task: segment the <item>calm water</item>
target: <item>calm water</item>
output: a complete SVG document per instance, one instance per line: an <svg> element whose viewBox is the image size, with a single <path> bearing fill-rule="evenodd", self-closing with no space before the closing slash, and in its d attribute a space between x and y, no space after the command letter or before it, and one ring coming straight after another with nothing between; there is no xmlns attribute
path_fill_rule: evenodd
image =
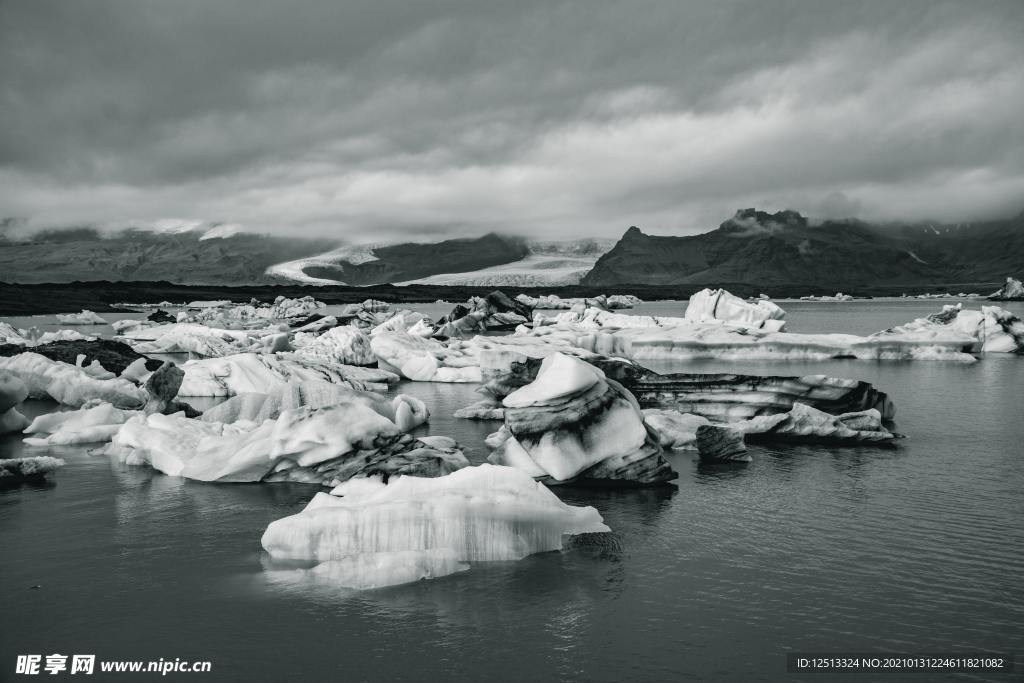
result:
<svg viewBox="0 0 1024 683"><path fill-rule="evenodd" d="M786 651L1024 651L1024 413L1021 408L1024 357L989 357L975 364L848 361L662 364L658 369L768 373L825 373L868 380L894 396L898 430L909 437L894 448L753 447L754 463L733 469L704 468L690 452L671 457L680 478L673 488L619 492L557 489L565 501L598 507L614 533L575 538L565 550L511 563L476 564L471 571L433 581L361 593L286 582L264 570L259 538L269 521L299 511L315 490L300 485L213 485L179 480L89 455L82 448L50 450L68 461L49 487L0 491L0 605L0 680L11 680L16 653L95 653L100 659L212 659L214 672L192 680L280 681L322 677L326 680L784 680ZM868 333L935 311L943 302L877 302L785 303L791 331ZM457 437L475 462L487 456L482 438L498 424L453 420L450 412L476 399L472 386L407 383L399 389L426 399L434 414L428 431ZM636 312L681 315L684 303L658 301ZM0 437L0 458L22 451L18 437ZM1010 676L950 677L965 680L1007 680ZM33 402L30 411L51 411L54 406ZM906 675L905 680L934 680L934 675Z"/></svg>

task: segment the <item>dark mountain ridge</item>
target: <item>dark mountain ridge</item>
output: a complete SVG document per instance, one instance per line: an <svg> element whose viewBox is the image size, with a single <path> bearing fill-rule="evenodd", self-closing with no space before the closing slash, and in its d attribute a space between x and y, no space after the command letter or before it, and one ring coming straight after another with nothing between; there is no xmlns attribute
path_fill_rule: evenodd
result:
<svg viewBox="0 0 1024 683"><path fill-rule="evenodd" d="M875 225L856 220L831 220L815 225L794 210L771 213L744 208L711 232L689 236L650 236L632 226L609 252L602 256L582 284L592 286L636 284L665 285L716 282L738 282L762 285L799 285L845 289L881 285L916 285L936 283L997 281L1009 274L1024 272L1024 214L1007 220L955 226L939 225Z"/></svg>

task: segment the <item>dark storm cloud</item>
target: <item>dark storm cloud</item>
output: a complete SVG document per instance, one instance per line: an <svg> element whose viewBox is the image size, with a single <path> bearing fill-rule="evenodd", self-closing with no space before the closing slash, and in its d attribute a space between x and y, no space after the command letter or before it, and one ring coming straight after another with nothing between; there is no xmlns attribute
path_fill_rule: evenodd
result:
<svg viewBox="0 0 1024 683"><path fill-rule="evenodd" d="M631 2L410 2L98 1L6 0L0 12L0 214L27 217L32 225L230 223L254 230L331 234L358 240L505 230L548 235L617 235L629 223L657 233L711 228L739 206L800 209L829 218L847 211L868 218L958 219L1020 209L1024 202L1024 134L1018 120L1024 105L1024 6L1019 2L838 2L805 1Z"/></svg>

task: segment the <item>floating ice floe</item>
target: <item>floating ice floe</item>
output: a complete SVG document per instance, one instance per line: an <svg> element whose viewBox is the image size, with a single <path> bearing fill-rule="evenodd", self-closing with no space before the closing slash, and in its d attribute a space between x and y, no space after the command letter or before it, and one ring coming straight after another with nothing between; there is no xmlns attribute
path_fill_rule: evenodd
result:
<svg viewBox="0 0 1024 683"><path fill-rule="evenodd" d="M315 561L320 564L309 570L291 570L312 573L311 578L327 579L339 586L363 589L399 584L424 578L434 578L466 569L465 562L518 560L535 553L561 550L565 536L610 531L595 508L567 506L545 487L517 469L480 464L437 478L402 476L389 481L353 479L330 494L318 493L302 512L270 523L260 542L274 559Z"/></svg>
<svg viewBox="0 0 1024 683"><path fill-rule="evenodd" d="M551 483L600 483L606 485L651 485L669 481L677 476L663 457L655 435L651 435L645 426L643 415L631 394L597 368L583 361L557 352L543 360L535 380L511 393L503 399L505 425L488 440L494 449L488 459L491 463L511 466Z"/></svg>
<svg viewBox="0 0 1024 683"><path fill-rule="evenodd" d="M78 407L93 399L101 399L119 408L136 409L144 405L148 397L147 392L124 378L97 379L81 368L67 363L52 360L36 353L27 352L11 357L0 357L0 368L16 376L27 386L31 398L51 398L61 404Z"/></svg>
<svg viewBox="0 0 1024 683"><path fill-rule="evenodd" d="M242 353L219 358L187 361L182 367L186 374L178 395L183 397L202 396L222 397L245 393L264 393L284 384L312 380L319 380L341 384L357 389L384 391L389 385L398 381L398 376L384 370L347 365L293 354L266 354Z"/></svg>
<svg viewBox="0 0 1024 683"><path fill-rule="evenodd" d="M362 396L351 396L323 408L305 407L281 412L277 418L257 422L242 420L230 423L189 419L180 414L170 415L154 414L131 418L120 428L104 451L131 465L148 465L166 474L204 481L233 482L267 482L290 481L334 486L355 476L412 474L426 476L440 476L467 466L468 462L453 440L441 437L417 439L402 432L394 422L379 413Z"/></svg>
<svg viewBox="0 0 1024 683"><path fill-rule="evenodd" d="M1024 283L1020 280L1008 276L1004 285L998 290L988 297L991 300L1015 300L1024 299Z"/></svg>
<svg viewBox="0 0 1024 683"><path fill-rule="evenodd" d="M79 313L63 314L57 314L56 317L61 324L78 325L98 325L107 324L107 321L95 313L89 310L84 310Z"/></svg>
<svg viewBox="0 0 1024 683"><path fill-rule="evenodd" d="M17 406L27 398L29 393L27 386L14 374L0 370L0 434L19 432L31 422L17 410Z"/></svg>

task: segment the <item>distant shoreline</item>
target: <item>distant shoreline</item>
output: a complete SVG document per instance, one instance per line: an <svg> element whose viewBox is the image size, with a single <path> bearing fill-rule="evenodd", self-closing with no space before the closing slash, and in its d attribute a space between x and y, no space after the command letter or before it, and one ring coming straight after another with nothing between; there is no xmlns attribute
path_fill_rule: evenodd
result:
<svg viewBox="0 0 1024 683"><path fill-rule="evenodd" d="M199 300L228 299L237 302L246 302L253 298L267 302L278 296L297 297L310 295L328 304L354 303L370 298L393 303L420 303L441 300L457 303L499 289L512 296L522 293L533 295L555 294L564 298L594 296L601 294L633 294L646 301L686 299L704 287L723 287L738 296L751 297L763 292L776 299L795 298L808 295L835 295L835 286L791 285L753 285L742 283L710 283L656 286L646 285L598 287L582 286L536 287L482 287L419 285L397 286L393 285L349 286L271 285L226 286L222 285L184 285L167 282L94 282L27 284L0 283L0 316L31 315L75 311L87 309L99 312L114 311L113 303L156 303L166 301L177 303ZM1004 284L1000 282L940 283L929 285L881 285L842 289L844 293L860 298L885 297L931 293L976 293L986 297Z"/></svg>

